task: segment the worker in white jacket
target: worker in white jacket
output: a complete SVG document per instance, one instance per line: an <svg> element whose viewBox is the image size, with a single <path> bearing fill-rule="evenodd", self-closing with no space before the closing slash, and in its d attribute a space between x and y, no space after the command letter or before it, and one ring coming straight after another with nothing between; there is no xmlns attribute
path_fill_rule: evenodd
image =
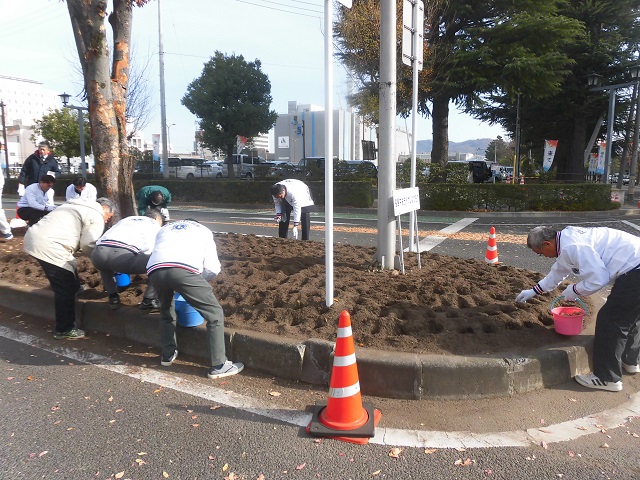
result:
<svg viewBox="0 0 640 480"><path fill-rule="evenodd" d="M550 227L541 226L533 229L528 235L527 246L537 254L557 259L548 275L531 289L521 291L515 302L522 303L532 299L537 295L554 290L567 276L574 274L580 281L567 287L562 294L565 300L574 301L580 296L589 296L612 283L612 288L606 302L598 312L594 339L593 374L575 376L575 380L585 387L611 391L622 391L622 368L628 373L640 372L639 360L640 354L640 237L621 231L605 227L591 228L567 227L560 232Z"/></svg>
<svg viewBox="0 0 640 480"><path fill-rule="evenodd" d="M298 240L298 226L301 225L302 229L302 240L308 240L310 229L310 212L315 210L314 204L309 187L301 181L296 179L285 179L271 186L271 194L273 198L275 206L275 220L279 227L279 238L287 238L291 216L293 216L293 238Z"/></svg>
<svg viewBox="0 0 640 480"><path fill-rule="evenodd" d="M161 366L170 366L178 355L175 331L176 321L174 302L174 292L178 292L207 322L208 347L210 358L209 379L216 379L237 374L245 367L242 363L234 363L228 360L225 351L224 328L224 313L214 294L210 281L221 271L213 234L208 228L191 219L168 223L161 228L156 237L155 246L147 265L147 272L151 284L155 289L158 297L160 313Z"/></svg>
<svg viewBox="0 0 640 480"><path fill-rule="evenodd" d="M79 198L86 201L96 201L97 197L97 189L92 184L87 182L85 178L81 176L75 178L71 184L67 188L65 193L66 195L66 201Z"/></svg>
<svg viewBox="0 0 640 480"><path fill-rule="evenodd" d="M121 304L114 273L137 274L146 274L146 266L155 244L155 238L163 223L162 214L157 210L150 210L143 216L132 216L122 219L104 233L96 243L96 247L91 256L92 263L99 270L104 287L107 294L109 307L114 310L119 308ZM144 312L157 311L159 307L153 287L149 284L144 294L143 300L139 307Z"/></svg>
<svg viewBox="0 0 640 480"><path fill-rule="evenodd" d="M54 192L53 187L55 183L55 178L50 175L43 175L38 183L34 183L26 187L24 194L19 200L17 204L17 212L21 219L27 221L28 225L32 225L38 222L42 218L55 209L54 198Z"/></svg>

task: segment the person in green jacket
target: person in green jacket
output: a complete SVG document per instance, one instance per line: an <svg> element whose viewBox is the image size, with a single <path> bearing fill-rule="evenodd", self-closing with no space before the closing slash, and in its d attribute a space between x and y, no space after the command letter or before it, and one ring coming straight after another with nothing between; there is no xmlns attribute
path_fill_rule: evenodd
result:
<svg viewBox="0 0 640 480"><path fill-rule="evenodd" d="M151 185L141 188L136 194L136 200L138 215L144 216L147 211L151 209L159 209L165 223L170 220L168 206L171 200L171 194L165 187L157 185Z"/></svg>

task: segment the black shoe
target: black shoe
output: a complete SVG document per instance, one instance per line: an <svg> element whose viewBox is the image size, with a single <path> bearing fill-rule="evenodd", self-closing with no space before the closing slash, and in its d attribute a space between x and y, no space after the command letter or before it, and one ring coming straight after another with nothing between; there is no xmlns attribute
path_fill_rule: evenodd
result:
<svg viewBox="0 0 640 480"><path fill-rule="evenodd" d="M140 303L139 308L144 312L155 312L159 311L159 301L156 299L143 298L143 301Z"/></svg>
<svg viewBox="0 0 640 480"><path fill-rule="evenodd" d="M109 295L108 303L110 308L113 310L120 308L121 304L120 299L118 293L114 293Z"/></svg>
<svg viewBox="0 0 640 480"><path fill-rule="evenodd" d="M178 351L176 349L172 355L167 357L167 356L162 355L161 358L161 365L164 366L171 366L174 360L176 359L178 355Z"/></svg>

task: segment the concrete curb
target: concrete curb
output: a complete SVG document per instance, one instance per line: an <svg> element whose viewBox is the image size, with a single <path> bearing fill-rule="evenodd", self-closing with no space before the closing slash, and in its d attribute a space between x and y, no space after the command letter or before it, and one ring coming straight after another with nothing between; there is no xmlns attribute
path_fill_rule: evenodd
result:
<svg viewBox="0 0 640 480"><path fill-rule="evenodd" d="M585 331L581 336L567 338L563 343L547 348L542 348L526 356L508 352L490 356L469 356L425 355L357 348L357 356L360 384L363 393L383 397L405 399L456 399L507 396L553 386L565 382L576 374L588 371L593 332ZM228 358L245 363L247 367L270 375L320 386L328 386L333 363L333 342L311 339L301 342L278 336L249 331L225 329L225 338ZM159 330L156 314L142 314L137 308L123 306L117 312L111 311L105 301L78 299L76 309L78 324L85 330L99 332L153 346L159 346ZM54 321L53 296L51 290L16 286L0 280L0 304L50 321ZM201 359L208 359L205 324L191 328L177 327L178 348L182 352Z"/></svg>

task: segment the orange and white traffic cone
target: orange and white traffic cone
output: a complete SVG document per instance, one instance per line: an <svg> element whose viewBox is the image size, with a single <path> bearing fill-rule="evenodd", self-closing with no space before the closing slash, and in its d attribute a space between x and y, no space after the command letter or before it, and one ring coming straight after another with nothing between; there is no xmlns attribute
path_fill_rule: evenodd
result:
<svg viewBox="0 0 640 480"><path fill-rule="evenodd" d="M490 234L489 236L488 243L485 256L485 261L488 263L495 264L499 263L498 254L497 244L496 239L495 228L492 226L490 230Z"/></svg>
<svg viewBox="0 0 640 480"><path fill-rule="evenodd" d="M520 184L523 185L525 184L525 181L524 176L521 176L520 179Z"/></svg>
<svg viewBox="0 0 640 480"><path fill-rule="evenodd" d="M345 310L340 314L333 366L330 382L329 396L328 401L316 405L314 410L312 419L306 430L310 435L326 437L358 444L366 444L375 434L375 427L378 423L382 414L370 404L362 403L358 373L355 354L355 347L352 334L350 314Z"/></svg>

